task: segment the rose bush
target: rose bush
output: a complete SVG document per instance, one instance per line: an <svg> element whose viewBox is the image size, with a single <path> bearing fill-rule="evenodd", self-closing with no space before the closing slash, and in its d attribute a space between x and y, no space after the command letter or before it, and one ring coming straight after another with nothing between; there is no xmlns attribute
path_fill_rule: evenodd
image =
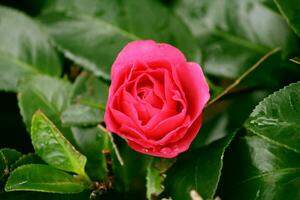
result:
<svg viewBox="0 0 300 200"><path fill-rule="evenodd" d="M201 126L201 118L203 109L210 96L209 93L209 88L200 66L196 63L188 62L183 54L176 48L170 45L147 40L131 42L120 52L112 66L111 75L112 81L110 86L106 112L104 120L108 130L119 135L127 141L130 147L139 152L150 155L168 158L175 157L180 153L186 151L197 134Z"/></svg>

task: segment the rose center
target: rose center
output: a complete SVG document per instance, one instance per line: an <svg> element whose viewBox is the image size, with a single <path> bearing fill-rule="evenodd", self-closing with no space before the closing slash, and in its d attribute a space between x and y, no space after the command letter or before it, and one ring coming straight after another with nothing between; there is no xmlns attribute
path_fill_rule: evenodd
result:
<svg viewBox="0 0 300 200"><path fill-rule="evenodd" d="M148 96L151 91L151 89L149 88L143 87L145 88L139 88L137 92L138 97L143 100Z"/></svg>

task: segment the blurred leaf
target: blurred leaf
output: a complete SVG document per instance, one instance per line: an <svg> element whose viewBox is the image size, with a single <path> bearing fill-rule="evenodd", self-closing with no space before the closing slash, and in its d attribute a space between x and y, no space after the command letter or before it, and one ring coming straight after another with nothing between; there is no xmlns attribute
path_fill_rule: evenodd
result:
<svg viewBox="0 0 300 200"><path fill-rule="evenodd" d="M10 168L12 169L10 170L13 170L23 165L30 164L44 164L44 163L39 156L38 156L34 153L30 153L23 155L18 158L15 162L11 164Z"/></svg>
<svg viewBox="0 0 300 200"><path fill-rule="evenodd" d="M166 194L171 196L172 199L190 199L190 192L193 190L200 194L203 199L213 199L219 182L223 165L223 158L225 150L230 143L233 138L234 133L232 133L226 137L215 142L207 146L193 150L179 156L177 161L167 174L167 177L165 181L166 190Z"/></svg>
<svg viewBox="0 0 300 200"><path fill-rule="evenodd" d="M79 105L81 104L77 105L72 105L70 106L62 113L61 120L64 126L84 126L95 125L99 123L103 120L103 118L100 113L99 110L83 105Z"/></svg>
<svg viewBox="0 0 300 200"><path fill-rule="evenodd" d="M0 150L0 151L3 155L4 156L5 162L7 165L8 166L9 166L15 162L16 160L22 156L22 155L23 154L18 151L14 149L4 148Z"/></svg>
<svg viewBox="0 0 300 200"><path fill-rule="evenodd" d="M124 164L120 165L118 160L113 156L113 166L115 182L115 186L117 191L124 192L130 194L135 194L138 200L139 199L145 198L146 191L145 190L146 180L145 182L146 173L146 169L149 161L151 157L137 152L128 147L127 143L121 139L116 137L117 141L115 142L118 144L118 148L123 159Z"/></svg>
<svg viewBox="0 0 300 200"><path fill-rule="evenodd" d="M182 50L190 60L199 60L199 53L195 43L193 37L183 23L166 8L161 4L154 0L127 0L125 4L115 0L104 0L98 3L97 6L86 13L86 5L86 1L71 1L64 3L60 0L49 2L47 11L41 18L42 22L46 25L48 31L53 38L58 49L63 52L65 56L92 72L97 76L101 76L106 79L110 79L110 67L118 53L124 45L133 40L146 39L150 38L160 42L164 42L172 44ZM71 14L73 10L77 10L76 14Z"/></svg>
<svg viewBox="0 0 300 200"><path fill-rule="evenodd" d="M277 7L274 1L272 0L256 0L261 3L268 8L277 13L280 14L280 12Z"/></svg>
<svg viewBox="0 0 300 200"><path fill-rule="evenodd" d="M85 173L86 157L81 154L69 143L55 126L41 111L37 111L34 115L32 119L32 123L31 134L32 143L37 154L47 163L55 168L71 172L74 172L82 176L88 180L88 178Z"/></svg>
<svg viewBox="0 0 300 200"><path fill-rule="evenodd" d="M280 11L283 15L289 24L298 36L300 36L300 18L299 14L300 10L300 4L298 0L274 0L278 7Z"/></svg>
<svg viewBox="0 0 300 200"><path fill-rule="evenodd" d="M256 61L273 48L280 47L284 50L284 55L289 54L297 49L297 39L280 16L274 12L262 5L258 1L246 0L223 1L213 0L204 0L200 1L188 0L178 0L174 7L175 12L179 15L197 37L200 48L203 49L203 59L202 64L204 67L205 72L212 75L234 79L244 72L248 68L253 65ZM277 67L278 63L272 65Z"/></svg>
<svg viewBox="0 0 300 200"><path fill-rule="evenodd" d="M22 154L19 152L13 149L5 148L1 149L0 150L0 182L2 178L9 174L10 170L10 165L16 161Z"/></svg>
<svg viewBox="0 0 300 200"><path fill-rule="evenodd" d="M284 147L300 153L300 136L299 132L300 124L300 117L299 119L300 111L300 82L294 83L278 91L264 99L254 110L247 121L245 125L246 128L258 136L262 137L270 142L275 143Z"/></svg>
<svg viewBox="0 0 300 200"><path fill-rule="evenodd" d="M300 194L299 190L300 186L300 154L288 149L281 145L276 144L257 136L246 136L233 142L229 149L228 153L225 154L223 177L222 178L223 181L221 189L221 199L244 200L251 200L255 199L264 200L269 200L300 199Z"/></svg>
<svg viewBox="0 0 300 200"><path fill-rule="evenodd" d="M94 103L105 105L107 100L108 94L108 88L109 86L91 74L84 71L77 77L71 89L70 100L69 98L70 103L81 103L81 101L86 100L84 101L96 102Z"/></svg>
<svg viewBox="0 0 300 200"><path fill-rule="evenodd" d="M0 181L1 179L2 181L3 175L4 177L7 172L7 166L5 160L5 158L2 152L0 152Z"/></svg>
<svg viewBox="0 0 300 200"><path fill-rule="evenodd" d="M147 165L146 183L146 187L147 191L146 195L148 200L156 199L162 193L164 189L163 182L165 180L166 176L165 172L171 167L175 160L170 159L156 158L152 158L149 162L148 167Z"/></svg>
<svg viewBox="0 0 300 200"><path fill-rule="evenodd" d="M63 125L68 126L86 126L95 125L103 121L105 106L108 94L108 85L101 81L93 75L88 73L84 71L77 77L70 91L69 101L72 105L67 108L62 114L61 118Z"/></svg>
<svg viewBox="0 0 300 200"><path fill-rule="evenodd" d="M72 86L70 91L70 95L68 100L72 105L68 107L62 115L61 118L63 125L68 126L84 126L95 125L103 121L105 106L108 94L108 85L107 85L98 79L94 76L86 72L82 72L77 78Z"/></svg>
<svg viewBox="0 0 300 200"><path fill-rule="evenodd" d="M105 156L103 151L110 151L111 155L113 153L109 137L106 133L102 132L99 128L95 127L89 128L85 128L73 127L72 130L76 143L82 153L87 156L87 161L86 170L90 177L94 180L103 180L106 178L108 170L106 164Z"/></svg>
<svg viewBox="0 0 300 200"><path fill-rule="evenodd" d="M55 78L53 78L46 76L35 76L28 79L21 84L19 90L18 99L19 105L23 119L28 129L30 129L31 120L34 113L39 109L43 111L56 125L60 125L60 116L63 111L67 106L68 102L67 102L71 85L69 82Z"/></svg>
<svg viewBox="0 0 300 200"><path fill-rule="evenodd" d="M73 176L46 165L34 164L28 164L30 165L25 165L18 168L12 172L7 182L5 187L5 191L9 192L10 191L37 191L41 192L64 193L77 193L82 192L85 188L84 184L75 179Z"/></svg>
<svg viewBox="0 0 300 200"><path fill-rule="evenodd" d="M39 25L39 24L22 13L6 7L0 6L0 79L0 90L12 91L16 91L18 82L23 78L28 75L41 73L44 74L55 75L60 75L61 71L61 68L59 60L54 50L50 45L48 41L47 34L44 34Z"/></svg>

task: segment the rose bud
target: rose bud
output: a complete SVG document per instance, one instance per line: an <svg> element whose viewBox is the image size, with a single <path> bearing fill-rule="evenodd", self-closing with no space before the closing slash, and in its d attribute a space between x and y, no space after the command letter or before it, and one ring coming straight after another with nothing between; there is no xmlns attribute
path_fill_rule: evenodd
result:
<svg viewBox="0 0 300 200"><path fill-rule="evenodd" d="M210 97L209 88L200 66L196 63L188 62L183 54L176 48L168 44L158 43L149 40L129 42L118 55L112 66L111 75L112 82L109 91L107 106L104 119L108 130L124 138L132 149L145 154L168 158L174 157L188 149L191 143L196 136L201 126L201 118L203 109Z"/></svg>

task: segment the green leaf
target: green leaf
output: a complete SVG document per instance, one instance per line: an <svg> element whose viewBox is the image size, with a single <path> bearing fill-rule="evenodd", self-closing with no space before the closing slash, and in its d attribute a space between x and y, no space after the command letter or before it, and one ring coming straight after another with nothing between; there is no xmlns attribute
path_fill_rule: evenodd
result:
<svg viewBox="0 0 300 200"><path fill-rule="evenodd" d="M22 154L14 149L4 148L0 150L0 180L7 175L10 171L10 165L16 161Z"/></svg>
<svg viewBox="0 0 300 200"><path fill-rule="evenodd" d="M0 90L12 91L16 91L18 82L23 78L29 75L42 73L56 76L61 74L61 69L60 62L56 53L49 43L47 36L41 29L40 25L29 17L22 13L7 7L0 6L0 58Z"/></svg>
<svg viewBox="0 0 300 200"><path fill-rule="evenodd" d="M184 52L190 60L199 60L199 53L192 35L183 23L166 8L156 0L129 0L124 3L120 3L116 0L106 0L100 1L87 15L85 11L86 6L77 6L80 4L86 4L85 0L79 1L70 1L66 4L59 0L50 2L48 6L53 5L41 19L46 26L50 34L53 38L58 49L63 52L65 56L82 66L86 69L93 72L97 76L101 76L109 80L110 67L118 53L124 45L133 40L146 39L150 38L160 42L166 42L174 45ZM75 6L76 14L71 14Z"/></svg>
<svg viewBox="0 0 300 200"><path fill-rule="evenodd" d="M19 158L23 155L18 151L14 149L4 148L0 150L1 153L3 154L6 164L9 166L13 163Z"/></svg>
<svg viewBox="0 0 300 200"><path fill-rule="evenodd" d="M12 169L10 170L13 170L23 165L30 164L44 164L44 163L39 156L38 156L34 153L30 153L23 155L18 158L15 162L11 164L10 168Z"/></svg>
<svg viewBox="0 0 300 200"><path fill-rule="evenodd" d="M142 194L144 196L139 196L141 192L145 190L146 180L145 178L146 174L146 169L151 158L151 157L137 152L128 147L127 143L122 140L117 140L118 148L123 159L123 165L120 165L118 160L113 156L113 166L115 182L115 186L117 191L128 193L134 193L139 199L143 199L146 192ZM118 139L117 137L114 139Z"/></svg>
<svg viewBox="0 0 300 200"><path fill-rule="evenodd" d="M221 199L244 200L251 200L255 199L264 200L300 199L300 195L299 191L300 185L300 154L284 147L276 144L257 136L250 135L245 137L239 138L234 141L225 155L223 175L222 179L223 181L220 188L221 190Z"/></svg>
<svg viewBox="0 0 300 200"><path fill-rule="evenodd" d="M89 176L94 180L103 180L107 175L108 171L105 158L104 151L109 151L112 155L113 153L111 142L108 135L100 129L96 127L89 128L85 128L73 127L72 130L73 134L76 144L79 148L82 153L87 156L87 161L86 170Z"/></svg>
<svg viewBox="0 0 300 200"><path fill-rule="evenodd" d="M28 164L30 165L25 165L18 168L12 172L7 182L5 187L5 191L9 192L10 191L37 191L41 192L62 193L77 193L82 192L85 188L84 184L75 179L73 176L46 165L34 164Z"/></svg>
<svg viewBox="0 0 300 200"><path fill-rule="evenodd" d="M18 100L19 106L23 120L29 131L30 128L31 120L34 113L39 109L43 111L56 125L60 125L60 116L63 111L67 107L69 95L71 88L71 84L66 81L46 76L35 76L28 79L21 84L19 89Z"/></svg>
<svg viewBox="0 0 300 200"><path fill-rule="evenodd" d="M76 79L70 91L70 95L68 100L72 105L67 108L63 113L61 117L61 120L64 126L86 126L95 125L103 121L105 106L107 100L108 92L108 85L98 79L94 76L86 72L82 72Z"/></svg>
<svg viewBox="0 0 300 200"><path fill-rule="evenodd" d="M83 105L77 104L79 105L72 105L70 106L62 113L61 120L64 126L86 126L95 125L99 123L103 120L103 117L101 115L99 110Z"/></svg>
<svg viewBox="0 0 300 200"><path fill-rule="evenodd" d="M72 194L62 194L50 193L38 192L34 192L24 191L26 192L20 191L14 191L16 192L12 192L0 193L0 199L9 200L32 200L33 196L34 198L34 200L78 200L89 199L90 193L91 192L84 191L80 193Z"/></svg>
<svg viewBox="0 0 300 200"><path fill-rule="evenodd" d="M277 7L274 1L272 0L256 0L261 3L268 8L277 13L280 14L280 12Z"/></svg>
<svg viewBox="0 0 300 200"><path fill-rule="evenodd" d="M86 105L85 102L92 102L96 104L102 105L102 106L105 111L105 106L108 96L108 89L109 85L105 83L93 75L84 71L77 77L71 89L69 101L70 101L70 104L82 104Z"/></svg>
<svg viewBox="0 0 300 200"><path fill-rule="evenodd" d="M5 158L2 152L0 152L0 181L5 175L6 173L7 175L7 166L5 160Z"/></svg>
<svg viewBox="0 0 300 200"><path fill-rule="evenodd" d="M298 0L274 0L278 7L280 11L296 34L298 34L299 37L300 35L300 18L299 14L300 10L300 5Z"/></svg>
<svg viewBox="0 0 300 200"><path fill-rule="evenodd" d="M232 79L236 78L240 75L256 62L261 57L272 49L279 47L283 49L284 55L293 52L297 49L297 39L285 22L280 16L257 1L249 0L236 0L230 1L208 0L197 1L191 0L179 0L174 6L174 10L184 21L198 39L198 43L203 52L203 57L202 64L205 72L211 75L223 77ZM273 70L274 66L279 67L277 62L271 66Z"/></svg>
<svg viewBox="0 0 300 200"><path fill-rule="evenodd" d="M208 145L213 142L218 140L231 134L241 127L248 118L255 106L269 94L267 91L261 90L257 90L259 91L249 92L245 94L238 94L235 98L229 99L223 102L217 103L207 107L204 111L203 116L203 125L200 130L198 134L192 143L190 148L194 149L203 146Z"/></svg>
<svg viewBox="0 0 300 200"><path fill-rule="evenodd" d="M271 142L292 150L296 152L300 153L300 136L299 132L300 124L300 117L299 119L300 111L300 82L294 83L278 91L264 99L254 110L247 121L245 125L246 128L255 134Z"/></svg>
<svg viewBox="0 0 300 200"><path fill-rule="evenodd" d="M146 195L149 200L155 199L162 193L164 189L163 182L165 180L166 176L165 172L171 167L175 160L170 159L156 158L152 158L149 163L147 167L146 182L146 188L147 192Z"/></svg>
<svg viewBox="0 0 300 200"><path fill-rule="evenodd" d="M224 153L227 147L233 138L234 134L232 133L226 137L215 142L209 145L186 153L181 156L179 156L177 161L169 171L167 174L167 177L165 181L166 190L166 194L171 196L174 199L190 199L190 194L195 191L204 199L213 199L218 185L221 174L223 163L223 159Z"/></svg>
<svg viewBox="0 0 300 200"><path fill-rule="evenodd" d="M86 163L86 157L81 154L69 143L55 126L41 111L37 111L34 115L32 119L31 135L32 143L36 152L45 162L54 167L58 169L64 170L70 172L74 172L88 179L86 176L84 167Z"/></svg>

